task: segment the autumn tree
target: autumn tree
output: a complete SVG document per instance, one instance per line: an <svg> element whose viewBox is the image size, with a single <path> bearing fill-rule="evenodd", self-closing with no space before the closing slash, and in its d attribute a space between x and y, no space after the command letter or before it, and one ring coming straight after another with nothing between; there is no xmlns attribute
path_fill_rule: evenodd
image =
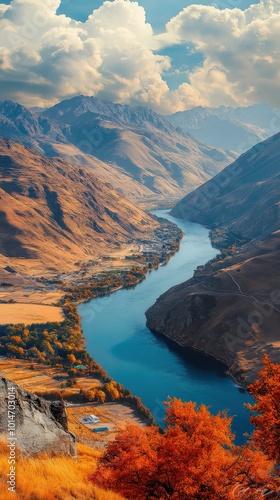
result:
<svg viewBox="0 0 280 500"><path fill-rule="evenodd" d="M262 452L253 450L249 447L234 447L231 425L232 418L223 413L213 416L204 404L199 408L192 402L184 403L178 399L170 400L167 405L166 430L161 433L157 427L140 428L132 425L120 433L115 442L110 443L107 451L100 463L98 471L92 476L92 480L103 487L114 490L129 499L138 500L154 499L189 500L213 500L234 498L234 488L239 487L239 499L242 492L246 490L246 500L257 500L265 498L262 490L269 481L271 465Z"/></svg>
<svg viewBox="0 0 280 500"><path fill-rule="evenodd" d="M104 388L109 397L114 401L120 398L120 393L117 387L117 383L113 380L106 384Z"/></svg>
<svg viewBox="0 0 280 500"><path fill-rule="evenodd" d="M161 440L161 437L156 427L148 427L144 429L134 425L129 425L125 431L121 431L120 435L116 440L109 444L108 450L103 459L98 470L92 477L93 482L105 488L110 488L122 494L127 498L137 500L151 498L157 498L152 496L156 488L155 480L157 472L157 455Z"/></svg>
<svg viewBox="0 0 280 500"><path fill-rule="evenodd" d="M67 358L71 365L75 364L76 360L76 359L75 355L71 353L72 354L68 354L67 357Z"/></svg>
<svg viewBox="0 0 280 500"><path fill-rule="evenodd" d="M84 397L89 401L94 401L96 397L96 392L97 394L98 390L94 388L90 388L92 389L82 389L80 390L80 394Z"/></svg>
<svg viewBox="0 0 280 500"><path fill-rule="evenodd" d="M7 348L9 352L10 353L14 356L18 357L19 358L23 358L24 356L24 349L21 347L16 346L12 345L8 345Z"/></svg>
<svg viewBox="0 0 280 500"><path fill-rule="evenodd" d="M280 464L280 365L271 362L267 355L264 356L264 365L262 370L259 374L259 378L247 389L256 401L255 404L247 404L248 408L251 410L252 414L250 418L252 424L255 428L253 435L254 442L270 459L275 461L278 466L278 475Z"/></svg>
<svg viewBox="0 0 280 500"><path fill-rule="evenodd" d="M101 403L104 403L106 399L106 395L104 391L101 390L97 390L95 396L96 400Z"/></svg>

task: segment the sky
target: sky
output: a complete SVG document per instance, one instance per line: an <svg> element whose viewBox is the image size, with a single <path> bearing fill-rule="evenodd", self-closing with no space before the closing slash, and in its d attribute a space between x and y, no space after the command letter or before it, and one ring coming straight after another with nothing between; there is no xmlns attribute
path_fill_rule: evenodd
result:
<svg viewBox="0 0 280 500"><path fill-rule="evenodd" d="M100 98L127 104L148 106L161 113L168 114L198 106L244 106L265 102L280 109L279 85L280 81L280 0L264 0L253 3L249 0L217 0L211 4L206 0L201 0L195 4L188 0L141 0L137 2L126 0L18 0L0 2L0 98L17 101L27 106L49 106L76 95L94 95Z"/></svg>

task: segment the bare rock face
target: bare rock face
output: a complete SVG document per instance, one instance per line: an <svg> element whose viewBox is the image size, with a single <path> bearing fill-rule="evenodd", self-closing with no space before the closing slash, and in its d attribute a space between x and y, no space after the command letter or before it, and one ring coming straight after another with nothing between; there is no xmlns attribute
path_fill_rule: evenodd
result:
<svg viewBox="0 0 280 500"><path fill-rule="evenodd" d="M196 293L187 287L188 282L176 286L167 291L167 292L157 299L156 303L146 311L147 323L148 328L156 333L162 334L177 343L183 347L191 347L212 355L218 359L220 359L210 346L214 340L215 349L217 346L217 338L213 339L208 335L204 336L204 324L208 322L212 311L215 307L216 301L214 297L208 296L201 293Z"/></svg>
<svg viewBox="0 0 280 500"><path fill-rule="evenodd" d="M62 403L51 403L31 393L25 391L20 388L14 383L5 378L0 378L0 433L6 438L16 438L16 444L28 453L49 452L53 452L65 454L76 457L76 439L74 435L68 431L66 413Z"/></svg>

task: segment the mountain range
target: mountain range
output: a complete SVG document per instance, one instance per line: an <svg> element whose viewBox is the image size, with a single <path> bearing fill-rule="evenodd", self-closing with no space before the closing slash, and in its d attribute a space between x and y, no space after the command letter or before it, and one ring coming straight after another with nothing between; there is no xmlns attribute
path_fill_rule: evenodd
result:
<svg viewBox="0 0 280 500"><path fill-rule="evenodd" d="M235 154L222 151L199 143L188 134L178 130L164 117L146 108L120 105L90 97L80 96L64 101L42 112L27 109L19 104L8 101L0 101L0 136L19 142L33 149L38 153L51 157L59 156L77 165L82 165L104 181L111 183L112 187L125 197L141 202L152 200L178 200L185 192L189 192L209 179L235 158Z"/></svg>
<svg viewBox="0 0 280 500"><path fill-rule="evenodd" d="M243 385L248 385L256 376L262 365L262 357L266 352L275 363L279 361L280 338L279 331L279 318L280 310L278 270L280 266L280 175L279 171L280 153L280 133L251 149L210 181L187 196L173 208L172 215L183 218L206 225L213 230L212 239L221 250L221 255L215 260L198 269L192 279L169 290L147 311L147 323L150 329L174 340L183 346L196 348L205 352L226 363L231 374Z"/></svg>
<svg viewBox="0 0 280 500"><path fill-rule="evenodd" d="M222 106L218 108L212 108L196 107L187 111L179 112L166 117L174 126L179 128L186 133L189 133L198 140L213 147L234 151L240 154L248 150L256 144L280 132L280 111L272 108L265 104L257 104L252 106L235 108Z"/></svg>

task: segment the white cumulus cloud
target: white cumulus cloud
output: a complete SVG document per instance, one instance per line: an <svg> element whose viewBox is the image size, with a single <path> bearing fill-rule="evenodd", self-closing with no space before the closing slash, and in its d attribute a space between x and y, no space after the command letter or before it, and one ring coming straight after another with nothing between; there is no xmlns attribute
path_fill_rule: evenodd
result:
<svg viewBox="0 0 280 500"><path fill-rule="evenodd" d="M212 6L194 5L186 8L168 23L167 28L169 40L173 39L174 43L185 43L191 41L194 46L194 50L203 54L204 60L202 65L189 71L189 86L196 94L198 101L214 106L223 105L246 105L258 102L267 102L276 107L280 107L279 91L280 75L280 47L279 43L280 23L280 0L265 0L243 11L237 8L221 10ZM184 84L177 92L179 100L184 101L188 106L188 96L184 97L182 93L184 89Z"/></svg>
<svg viewBox="0 0 280 500"><path fill-rule="evenodd" d="M0 89L2 97L16 99L28 105L46 105L76 94L95 95L121 102L134 102L148 104L159 109L168 91L168 87L162 76L163 71L170 67L170 61L168 57L156 55L151 48L154 44L152 27L146 22L144 9L135 2L124 0L107 1L99 9L95 10L85 23L75 21L63 15L57 15L56 11L60 4L60 0L13 0L10 5L0 9Z"/></svg>
<svg viewBox="0 0 280 500"><path fill-rule="evenodd" d="M2 98L9 98L27 105L50 105L58 101L78 94L93 95L117 102L148 105L164 113L173 112L198 105L245 105L257 102L267 102L279 108L280 54L279 40L280 20L280 0L265 0L243 11L237 8L223 10L213 6L193 5L185 8L167 24L165 33L154 36L152 26L146 21L145 10L137 2L128 0L107 1L84 22L78 22L64 15L56 14L61 0L13 0L9 6L0 4L0 94ZM182 83L171 91L164 78L173 71L171 59L164 55L164 48L172 45L185 45L187 50L203 54L203 63L187 70L183 60ZM161 49L160 56L156 49Z"/></svg>

